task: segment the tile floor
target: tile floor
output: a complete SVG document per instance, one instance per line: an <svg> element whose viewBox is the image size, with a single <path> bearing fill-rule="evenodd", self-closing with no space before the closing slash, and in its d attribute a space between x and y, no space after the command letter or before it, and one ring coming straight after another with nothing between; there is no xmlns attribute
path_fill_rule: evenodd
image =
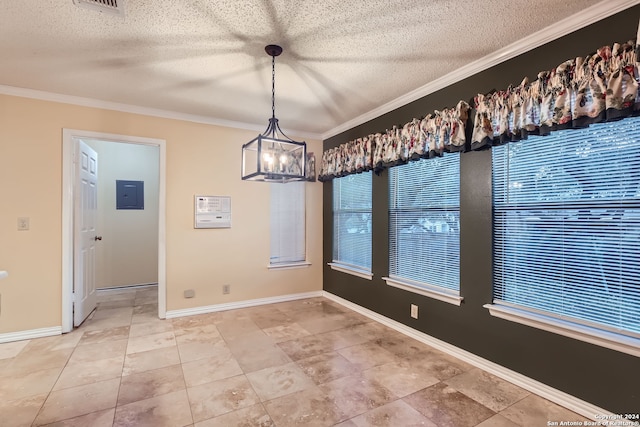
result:
<svg viewBox="0 0 640 427"><path fill-rule="evenodd" d="M0 426L192 426L197 427L220 426L338 426L345 427L380 426L400 427L417 426L485 427L546 426L548 421L578 421L582 417L324 298L316 298L168 320L158 320L155 287L104 292L99 297L98 308L81 327L66 335L0 344Z"/></svg>

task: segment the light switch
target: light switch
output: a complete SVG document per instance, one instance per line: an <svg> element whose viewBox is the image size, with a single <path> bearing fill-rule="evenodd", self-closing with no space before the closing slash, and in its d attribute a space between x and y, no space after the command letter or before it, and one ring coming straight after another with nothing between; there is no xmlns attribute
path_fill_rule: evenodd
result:
<svg viewBox="0 0 640 427"><path fill-rule="evenodd" d="M17 221L17 229L20 231L25 231L29 230L29 217L19 217Z"/></svg>

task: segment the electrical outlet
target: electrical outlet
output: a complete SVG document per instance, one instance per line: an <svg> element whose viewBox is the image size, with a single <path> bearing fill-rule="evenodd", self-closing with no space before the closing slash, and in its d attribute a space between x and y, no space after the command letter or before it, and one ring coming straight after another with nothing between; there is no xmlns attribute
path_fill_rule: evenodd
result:
<svg viewBox="0 0 640 427"><path fill-rule="evenodd" d="M223 284L222 290L223 294L230 294L230 286L229 284L225 284L224 286Z"/></svg>
<svg viewBox="0 0 640 427"><path fill-rule="evenodd" d="M27 217L19 217L17 221L17 229L20 231L25 231L29 230L29 218Z"/></svg>
<svg viewBox="0 0 640 427"><path fill-rule="evenodd" d="M188 289L190 290L185 290L183 294L184 294L184 298L194 298L195 296L195 291L192 289Z"/></svg>
<svg viewBox="0 0 640 427"><path fill-rule="evenodd" d="M418 319L418 306L413 304L411 304L411 309L410 313L412 318L417 319Z"/></svg>

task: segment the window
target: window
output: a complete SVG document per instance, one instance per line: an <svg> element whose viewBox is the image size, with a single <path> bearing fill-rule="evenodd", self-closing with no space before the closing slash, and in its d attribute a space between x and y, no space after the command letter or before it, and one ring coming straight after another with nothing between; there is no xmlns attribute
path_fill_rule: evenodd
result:
<svg viewBox="0 0 640 427"><path fill-rule="evenodd" d="M518 316L524 316L537 326L591 342L640 355L640 223L640 118L630 118L618 122L595 124L586 129L555 132L545 137L532 137L528 140L493 148L494 248L494 305L490 306L492 314L518 321ZM621 340L632 345L620 347Z"/></svg>
<svg viewBox="0 0 640 427"><path fill-rule="evenodd" d="M459 296L460 208L460 153L445 153L442 157L421 160L398 166L389 168L389 278L385 278L388 284L413 291L420 290L427 295L459 305L462 300Z"/></svg>
<svg viewBox="0 0 640 427"><path fill-rule="evenodd" d="M333 260L331 264L332 268L354 274L371 279L371 251L372 205L371 201L372 195L372 171L350 175L333 180Z"/></svg>
<svg viewBox="0 0 640 427"><path fill-rule="evenodd" d="M294 264L304 264L306 259L306 243L305 204L305 182L291 182L287 183L271 183L270 227L271 235L270 267L276 267L290 266Z"/></svg>

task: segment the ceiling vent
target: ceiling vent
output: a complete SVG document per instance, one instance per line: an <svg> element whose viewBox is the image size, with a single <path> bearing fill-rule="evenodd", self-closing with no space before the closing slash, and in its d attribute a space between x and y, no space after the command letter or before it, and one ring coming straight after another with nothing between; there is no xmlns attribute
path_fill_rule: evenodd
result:
<svg viewBox="0 0 640 427"><path fill-rule="evenodd" d="M124 8L124 0L73 0L73 3L80 7L99 11L124 17L125 13Z"/></svg>

